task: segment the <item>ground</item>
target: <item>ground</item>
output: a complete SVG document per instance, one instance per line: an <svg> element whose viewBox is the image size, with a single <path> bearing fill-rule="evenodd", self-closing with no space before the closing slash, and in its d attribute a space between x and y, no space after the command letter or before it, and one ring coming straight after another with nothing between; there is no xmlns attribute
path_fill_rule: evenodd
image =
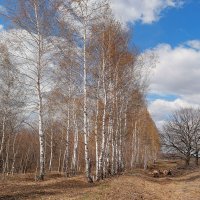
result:
<svg viewBox="0 0 200 200"><path fill-rule="evenodd" d="M63 177L57 174L52 174L48 176L44 182L35 182L33 179L33 174L20 175L12 177L9 177L5 180L0 182L0 200L22 200L26 199L28 200L32 199L37 200L70 200L74 199L87 200L93 200L97 199L108 200L114 199L125 200L200 200L200 171L199 167L194 169L186 170L176 170L172 176L157 178L153 178L150 172L152 169L147 172L143 172L142 170L135 170L131 172L127 172L120 176L111 178L97 183L91 184L87 183L83 176L68 178ZM166 168L166 164L162 166L161 162L158 168ZM171 168L174 163L172 162L167 165Z"/></svg>

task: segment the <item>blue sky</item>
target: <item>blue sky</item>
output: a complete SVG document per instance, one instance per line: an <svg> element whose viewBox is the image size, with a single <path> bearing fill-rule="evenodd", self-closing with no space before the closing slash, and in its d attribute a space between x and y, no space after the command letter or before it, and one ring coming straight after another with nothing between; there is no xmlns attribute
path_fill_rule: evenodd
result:
<svg viewBox="0 0 200 200"><path fill-rule="evenodd" d="M150 76L150 82L149 91L147 97L149 111L152 115L159 129L166 120L166 116L179 107L200 107L200 0L110 0L113 12L117 19L120 20L124 27L125 28L129 27L133 31L132 40L133 44L137 46L141 53L145 57L144 64L148 67L153 62L149 62L148 55L154 55L156 59L155 58L156 67L154 67ZM3 30L3 25L5 29L5 26L1 20L0 22L0 30ZM0 0L0 5L6 2L5 0Z"/></svg>
<svg viewBox="0 0 200 200"><path fill-rule="evenodd" d="M200 38L200 1L196 0L191 1L185 1L185 3L182 7L178 8L173 8L175 9L168 8L161 13L161 18L157 21L151 24L146 24L139 22L133 23L131 27L134 31L133 38L134 43L142 50L155 47L158 43L167 43L174 47L186 41L190 40L194 40Z"/></svg>
<svg viewBox="0 0 200 200"><path fill-rule="evenodd" d="M149 110L155 120L158 127L161 128L167 117L172 111L180 107L200 107L200 0L111 0L113 9L116 16L123 23L129 25L133 33L132 41L144 56L150 53L155 56L156 67L153 68L150 78L150 85L147 97ZM148 66L150 62L147 58L146 65Z"/></svg>

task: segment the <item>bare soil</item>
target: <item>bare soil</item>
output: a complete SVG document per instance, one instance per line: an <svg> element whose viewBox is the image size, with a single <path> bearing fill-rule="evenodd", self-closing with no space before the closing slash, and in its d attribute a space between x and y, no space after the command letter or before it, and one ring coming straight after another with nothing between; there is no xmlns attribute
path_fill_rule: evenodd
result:
<svg viewBox="0 0 200 200"><path fill-rule="evenodd" d="M66 178L58 174L54 174L48 175L44 182L38 182L34 181L34 175L32 174L10 176L3 180L0 181L0 200L28 200L32 199L45 200L70 200L74 199L87 200L93 200L97 199L102 200L144 200L200 200L200 168L188 169L179 169L176 164L177 163L166 161L168 162L160 162L159 165L153 166L147 173L142 170L135 170L131 172L128 172L120 176L112 178L93 184L88 184L83 176L81 176L70 178ZM173 169L173 174L172 176L157 178L153 178L151 172L154 168L169 169Z"/></svg>

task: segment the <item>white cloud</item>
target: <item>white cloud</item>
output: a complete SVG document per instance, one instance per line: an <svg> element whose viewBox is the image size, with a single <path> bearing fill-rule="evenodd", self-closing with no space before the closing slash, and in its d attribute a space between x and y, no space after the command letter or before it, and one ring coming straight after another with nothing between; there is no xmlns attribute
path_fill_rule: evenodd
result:
<svg viewBox="0 0 200 200"><path fill-rule="evenodd" d="M151 51L158 57L157 67L153 69L153 74L151 84L151 92L159 94L171 94L181 96L185 96L197 94L200 89L200 49L195 48L182 45L174 48L167 44L161 44Z"/></svg>
<svg viewBox="0 0 200 200"><path fill-rule="evenodd" d="M158 99L150 103L149 107L149 111L151 114L154 120L155 120L158 127L160 129L166 120L174 110L185 107L199 107L199 104L196 104L189 101L183 99L177 98L176 100L172 101L165 100L161 99Z"/></svg>
<svg viewBox="0 0 200 200"><path fill-rule="evenodd" d="M186 41L186 45L188 45L188 46L198 50L200 50L200 41L198 40L192 40L187 42Z"/></svg>
<svg viewBox="0 0 200 200"><path fill-rule="evenodd" d="M0 23L0 32L4 30L3 24L2 26Z"/></svg>
<svg viewBox="0 0 200 200"><path fill-rule="evenodd" d="M178 46L173 48L168 44L161 44L157 46L157 47L150 51L156 55L158 59L157 67L153 69L153 72L151 80L150 91L154 94L167 96L168 95L178 96L174 101L160 99L150 102L149 109L158 126L160 126L167 116L174 110L180 107L196 107L200 106L200 40L193 40L184 43Z"/></svg>
<svg viewBox="0 0 200 200"><path fill-rule="evenodd" d="M167 8L172 8L179 7L183 5L183 0L150 0L152 1L146 0L111 0L111 6L116 17L118 19L123 23L140 21L146 24L150 24L158 20L161 16L162 11Z"/></svg>

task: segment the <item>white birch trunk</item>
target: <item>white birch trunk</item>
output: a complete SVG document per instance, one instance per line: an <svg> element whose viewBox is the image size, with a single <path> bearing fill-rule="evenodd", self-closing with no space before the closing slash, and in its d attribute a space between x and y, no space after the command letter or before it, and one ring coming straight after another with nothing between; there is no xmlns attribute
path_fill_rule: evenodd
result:
<svg viewBox="0 0 200 200"><path fill-rule="evenodd" d="M84 98L84 125L83 129L84 133L84 142L85 160L85 170L86 176L88 180L88 182L93 182L93 180L91 176L90 161L89 157L88 142L88 121L87 116L88 118L87 109L87 72L86 55L86 37L87 33L86 28L86 24L84 24L84 28L83 45L83 62L84 78L83 82Z"/></svg>
<svg viewBox="0 0 200 200"><path fill-rule="evenodd" d="M114 167L115 155L115 151L114 136L113 127L112 125L112 129L111 142L112 153L111 158L111 175L114 175L115 172Z"/></svg>
<svg viewBox="0 0 200 200"><path fill-rule="evenodd" d="M72 174L75 175L76 175L77 171L77 164L78 148L78 139L79 141L78 130L77 119L76 114L73 106L73 113L74 129L74 143L73 152L72 167Z"/></svg>
<svg viewBox="0 0 200 200"><path fill-rule="evenodd" d="M147 152L147 146L145 144L144 151L144 170L148 170L147 169L148 155Z"/></svg>
<svg viewBox="0 0 200 200"><path fill-rule="evenodd" d="M2 137L1 142L0 155L1 156L4 148L5 138L5 125L6 119L5 115L4 115L2 123Z"/></svg>
<svg viewBox="0 0 200 200"><path fill-rule="evenodd" d="M69 106L68 104L68 109L67 114L68 112L67 116L68 120L67 118L67 128L66 137L66 141L65 156L64 171L65 174L68 178L69 176L69 140L70 124L70 113Z"/></svg>
<svg viewBox="0 0 200 200"><path fill-rule="evenodd" d="M102 178L103 180L104 176L103 169L104 168L103 164L104 165L105 146L105 142L106 138L105 140L106 130L106 113L107 101L107 97L105 83L105 59L103 54L102 72L102 78L103 84L102 82L103 87L104 97L104 106L102 120L102 132L101 136L102 134L101 150L99 160L99 177L97 178Z"/></svg>
<svg viewBox="0 0 200 200"><path fill-rule="evenodd" d="M122 170L122 164L123 166L122 161L122 134L120 130L119 141L119 154L118 152L119 156L119 172L123 171Z"/></svg>
<svg viewBox="0 0 200 200"><path fill-rule="evenodd" d="M51 128L50 132L51 130L50 143L50 154L49 167L49 171L52 171L52 167L53 153L53 135L54 137L52 125L51 123Z"/></svg>
<svg viewBox="0 0 200 200"><path fill-rule="evenodd" d="M41 79L42 73L41 75L42 67L42 41L42 37L40 33L40 22L38 14L38 6L35 1L34 6L35 16L36 22L38 42L38 53L37 72L37 86L38 104L38 123L39 135L40 153L40 170L38 179L43 180L44 180L45 170L45 137L43 129L43 116L42 111L43 107L42 103L41 84Z"/></svg>
<svg viewBox="0 0 200 200"><path fill-rule="evenodd" d="M131 163L131 167L132 169L135 165L136 155L137 151L136 153L137 149L137 137L136 139L137 135L137 122L136 120L133 127L135 128L133 128L132 137L132 154Z"/></svg>
<svg viewBox="0 0 200 200"><path fill-rule="evenodd" d="M105 176L106 177L110 175L111 175L111 165L110 161L111 147L112 131L111 126L112 128L112 121L109 117L108 133L108 138L106 143L105 158L104 172Z"/></svg>
<svg viewBox="0 0 200 200"><path fill-rule="evenodd" d="M10 134L9 136L6 147L6 154L5 167L5 172L9 173L9 156L10 142Z"/></svg>
<svg viewBox="0 0 200 200"><path fill-rule="evenodd" d="M119 171L120 173L123 169L123 165L122 150L122 115L123 105L121 105L121 107L119 115L119 150L118 148L119 152L118 155L119 153Z"/></svg>
<svg viewBox="0 0 200 200"><path fill-rule="evenodd" d="M119 171L119 157L120 159L119 151L120 145L119 147L120 133L120 112L118 103L118 99L116 95L115 99L116 97L116 130L115 145L115 151L116 153L115 157L116 155L115 162L115 173L116 175Z"/></svg>
<svg viewBox="0 0 200 200"><path fill-rule="evenodd" d="M64 137L64 127L62 127L62 130L61 135L62 133L61 138L60 146L59 153L58 166L58 170L56 171L61 172L63 170L64 173L65 158L65 153L62 154L63 143ZM63 155L62 166L61 168L61 159Z"/></svg>
<svg viewBox="0 0 200 200"><path fill-rule="evenodd" d="M99 146L98 142L99 144L98 137L98 124L99 108L99 98L98 100L99 88L100 80L98 80L98 84L96 104L96 112L95 127L95 147L96 163L96 180L98 180L99 174Z"/></svg>
<svg viewBox="0 0 200 200"><path fill-rule="evenodd" d="M118 161L119 157L117 156L119 156L118 151L119 153L118 148L118 131L116 131L115 144L115 166L114 171L115 169L115 174L119 173L118 172Z"/></svg>
<svg viewBox="0 0 200 200"><path fill-rule="evenodd" d="M140 139L138 134L137 136L137 149L136 153L137 151L136 158L136 164L139 164L140 162Z"/></svg>
<svg viewBox="0 0 200 200"><path fill-rule="evenodd" d="M39 135L40 151L40 167L39 178L40 180L44 180L45 170L45 136L43 130L42 112L42 100L40 86L40 81L38 81L38 99L39 103L38 107L39 113Z"/></svg>
<svg viewBox="0 0 200 200"><path fill-rule="evenodd" d="M13 159L11 169L11 173L13 176L15 169L15 165L16 157L18 153L19 144L18 146L16 150L15 149L16 138L18 136L15 134L14 138L12 152L13 150Z"/></svg>

